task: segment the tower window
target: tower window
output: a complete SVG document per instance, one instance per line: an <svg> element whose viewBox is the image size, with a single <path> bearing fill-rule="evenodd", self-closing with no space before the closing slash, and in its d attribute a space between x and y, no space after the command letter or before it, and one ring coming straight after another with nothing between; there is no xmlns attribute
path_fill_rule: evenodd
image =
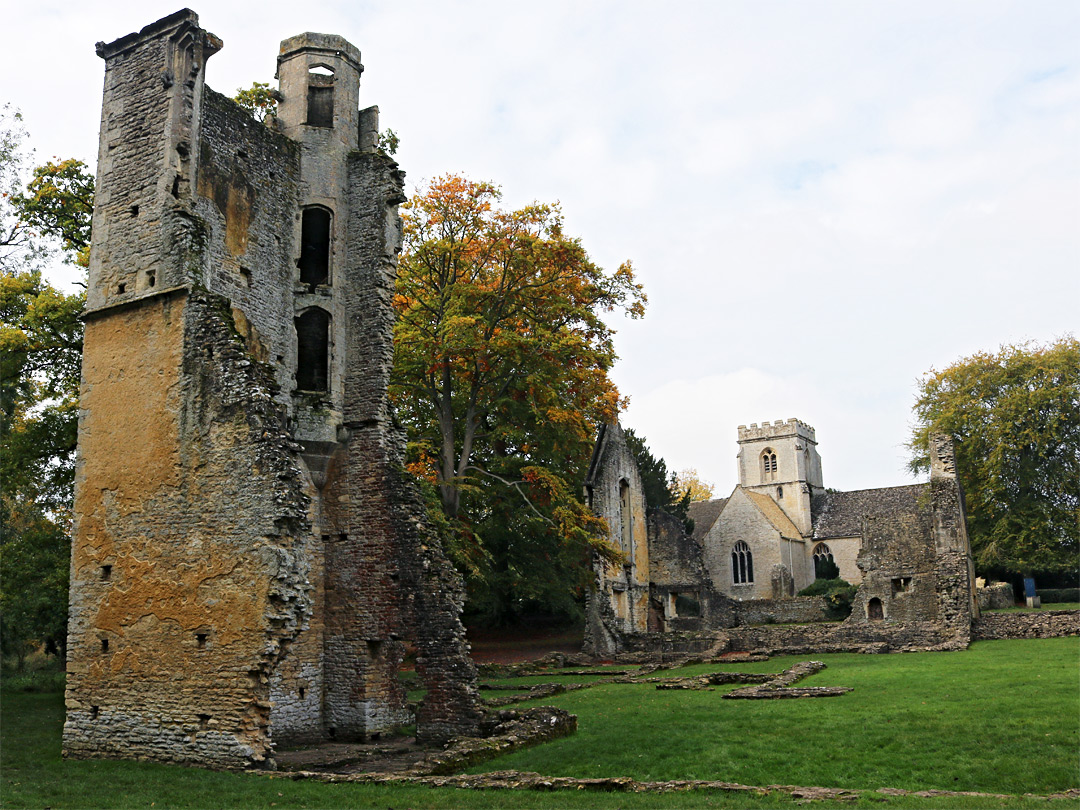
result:
<svg viewBox="0 0 1080 810"><path fill-rule="evenodd" d="M320 308L313 308L306 311L294 320L297 334L297 365L296 376L297 388L304 391L323 392L328 390L329 333L330 315Z"/></svg>
<svg viewBox="0 0 1080 810"><path fill-rule="evenodd" d="M765 448L761 455L761 460L762 480L775 480L778 467L776 453L770 448Z"/></svg>
<svg viewBox="0 0 1080 810"><path fill-rule="evenodd" d="M749 546L743 541L737 542L732 551L732 572L734 584L752 584L754 581L752 553Z"/></svg>
<svg viewBox="0 0 1080 810"><path fill-rule="evenodd" d="M331 227L332 216L329 210L319 207L305 208L302 214L301 241L301 253L298 262L301 283L313 285L328 283L329 270Z"/></svg>
<svg viewBox="0 0 1080 810"><path fill-rule="evenodd" d="M308 73L308 94L307 125L318 127L332 127L334 115L334 80L333 71L324 66L314 66Z"/></svg>

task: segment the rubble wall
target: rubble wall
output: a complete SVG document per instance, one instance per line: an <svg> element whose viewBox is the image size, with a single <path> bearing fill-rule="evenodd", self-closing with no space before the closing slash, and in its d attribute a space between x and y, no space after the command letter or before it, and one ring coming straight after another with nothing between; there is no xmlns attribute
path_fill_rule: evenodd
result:
<svg viewBox="0 0 1080 810"><path fill-rule="evenodd" d="M1045 638L1080 635L1080 610L1048 610L1046 611L1021 611L1002 613L984 613L972 624L972 640L1012 639L1029 638Z"/></svg>

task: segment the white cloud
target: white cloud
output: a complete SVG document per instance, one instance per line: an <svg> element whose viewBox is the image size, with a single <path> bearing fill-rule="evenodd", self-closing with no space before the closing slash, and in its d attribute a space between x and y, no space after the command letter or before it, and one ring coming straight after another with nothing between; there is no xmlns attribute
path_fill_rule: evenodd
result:
<svg viewBox="0 0 1080 810"><path fill-rule="evenodd" d="M736 425L794 415L817 426L828 484L843 488L904 482L902 444L917 374L972 352L1025 338L1047 340L1076 327L1076 301L1080 299L1080 58L1080 4L939 0L896 4L846 2L684 3L664 7L638 2L514 4L494 2L273 2L260 5L225 1L197 10L226 47L209 62L208 83L223 93L272 76L278 40L304 30L341 33L361 48L365 67L362 104L376 103L403 141L399 157L411 181L457 170L502 184L509 205L560 199L568 226L604 267L632 257L652 301L645 322L619 322L617 381L634 402L627 417L669 461L733 483ZM90 0L80 4L24 3L0 57L0 96L22 107L40 158L56 154L95 159L103 66L91 43L116 38L176 9L169 1L150 0L137 7Z"/></svg>

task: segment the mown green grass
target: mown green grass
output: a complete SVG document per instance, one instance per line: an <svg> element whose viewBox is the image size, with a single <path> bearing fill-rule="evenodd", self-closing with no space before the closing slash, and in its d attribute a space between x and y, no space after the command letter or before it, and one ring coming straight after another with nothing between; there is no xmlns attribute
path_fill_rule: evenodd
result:
<svg viewBox="0 0 1080 810"><path fill-rule="evenodd" d="M579 714L579 731L573 737L495 760L483 768L533 770L552 775L628 775L642 779L707 778L755 784L828 785L870 790L879 786L989 791L1013 794L1050 792L1080 785L1076 763L1080 742L1079 642L1076 638L1017 642L983 642L962 653L873 656L817 656L830 666L805 684L856 686L856 691L839 698L785 701L722 701L716 692L657 691L651 687L611 685L556 696L544 702L565 706ZM59 754L64 702L61 694L12 692L6 679L0 705L0 806L7 808L208 808L562 808L723 808L797 806L789 796L699 792L664 795L436 789L419 786L375 786L303 782L148 763L109 761L63 761ZM857 803L835 807L946 808L1076 807L1075 800L994 799L963 797L890 797L867 792ZM791 658L722 668L774 672L799 659ZM715 670L717 665L701 665L672 672L679 675Z"/></svg>
<svg viewBox="0 0 1080 810"><path fill-rule="evenodd" d="M886 787L1020 793L1045 793L1080 786L1077 758L1080 742L1080 639L980 642L963 652L890 655L819 655L829 668L801 684L852 686L854 691L839 697L800 700L732 701L720 699L729 686L706 692L656 690L648 686L610 685L554 696L544 700L579 715L577 735L495 760L477 771L511 768L561 776L629 775L642 780L721 779L756 785L779 783L867 789ZM695 674L722 668L737 671L776 672L807 656L740 665L697 665L677 672Z"/></svg>

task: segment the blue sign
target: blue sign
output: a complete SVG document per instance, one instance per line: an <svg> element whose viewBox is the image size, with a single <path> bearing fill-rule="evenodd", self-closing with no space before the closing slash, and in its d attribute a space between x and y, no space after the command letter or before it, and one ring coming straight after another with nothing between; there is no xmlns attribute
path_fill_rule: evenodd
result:
<svg viewBox="0 0 1080 810"><path fill-rule="evenodd" d="M1036 596L1035 581L1033 578L1024 578L1024 586L1025 598L1032 598Z"/></svg>

